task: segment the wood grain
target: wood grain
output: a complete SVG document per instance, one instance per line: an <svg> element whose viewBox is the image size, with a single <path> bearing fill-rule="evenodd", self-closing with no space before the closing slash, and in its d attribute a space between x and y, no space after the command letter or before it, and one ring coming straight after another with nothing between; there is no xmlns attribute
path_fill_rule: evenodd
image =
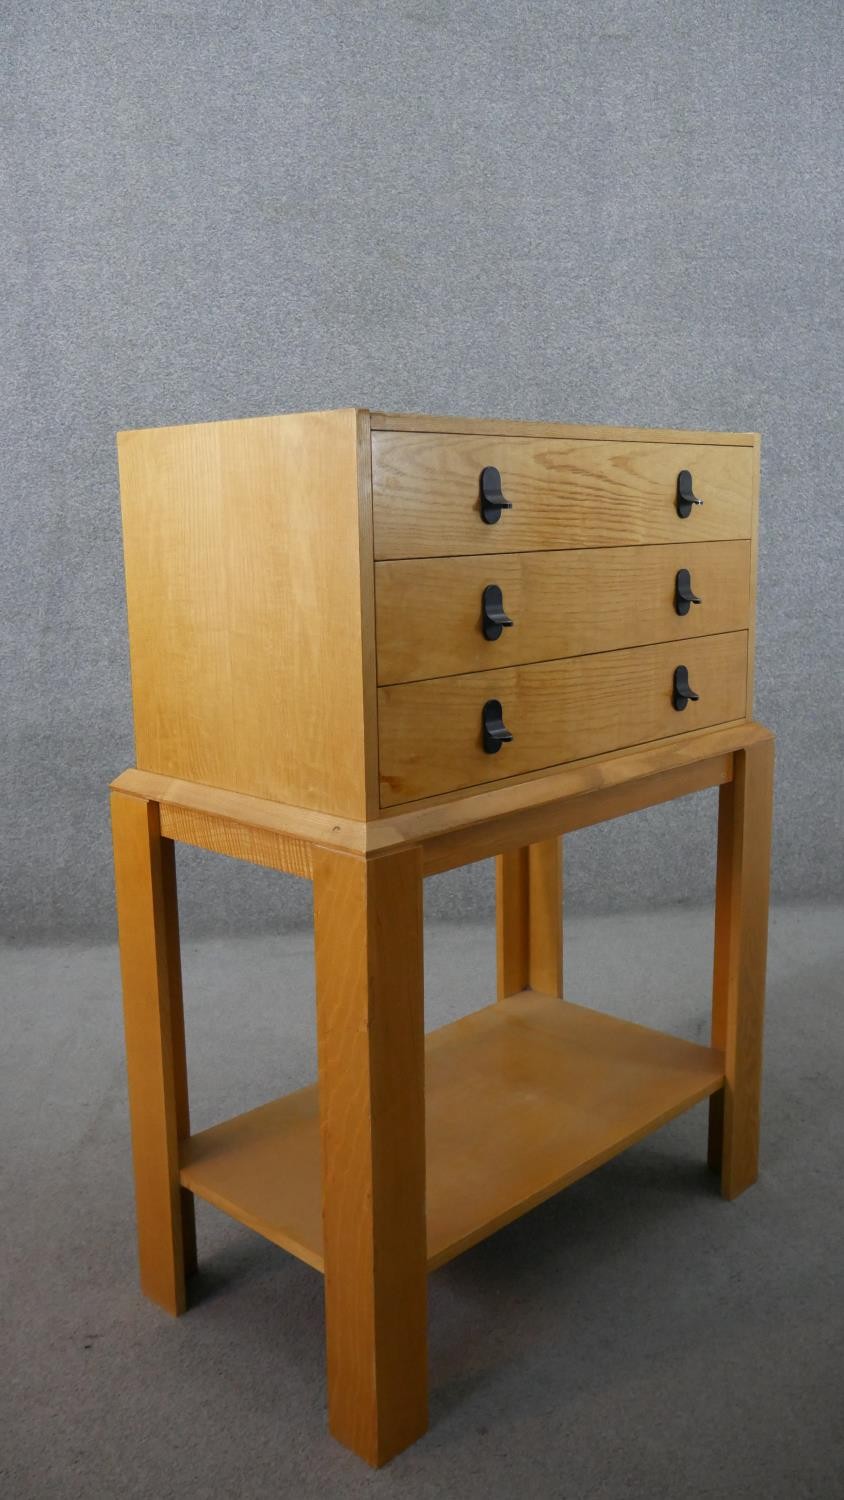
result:
<svg viewBox="0 0 844 1500"><path fill-rule="evenodd" d="M772 757L770 734L751 723L759 442L753 434L678 433L411 417L347 410L121 434L119 450L138 762L113 788L115 857L142 1287L172 1313L185 1308L185 1274L195 1266L194 1192L325 1273L329 1424L334 1435L375 1466L407 1447L427 1426L426 1274L702 1099L711 1097L710 1156L729 1198L753 1182L757 1168ZM190 1136L173 839L314 880L319 1084ZM712 1048L699 1047L562 1001L562 833L715 785L721 786ZM424 1038L422 875L497 855L498 1002ZM479 470L496 465L513 508L488 527L478 513ZM481 705L498 696L515 739L497 757L482 754ZM480 594L498 582L515 625L492 644L480 632ZM675 511L676 477L688 467L705 505L683 521ZM674 666L685 663L701 699L679 715L670 704ZM677 617L673 588L677 569L688 566L703 605Z"/></svg>
<svg viewBox="0 0 844 1500"><path fill-rule="evenodd" d="M314 850L314 903L323 1201L329 1420L334 1435L374 1466L383 1463L421 1435L427 1425L424 1046L421 853L412 848L370 860Z"/></svg>
<svg viewBox="0 0 844 1500"><path fill-rule="evenodd" d="M717 446L739 446L752 447L759 437L753 433L732 433L712 431L639 428L621 428L591 425L450 416L413 413L391 413L371 411L369 415L371 431L385 431L458 434L486 436L523 436L575 440L607 440L629 442L711 444Z"/></svg>
<svg viewBox="0 0 844 1500"><path fill-rule="evenodd" d="M713 1169L720 1169L723 1196L733 1200L756 1180L758 1168L762 1050L766 963L774 752L773 737L736 753L733 779L721 788L719 807L712 1040L725 1057L724 1092L713 1101L710 1114L709 1162Z"/></svg>
<svg viewBox="0 0 844 1500"><path fill-rule="evenodd" d="M486 838L501 839L501 850L592 824L595 807L606 804L593 793L625 792L640 782L653 785L655 801L665 800L658 793L673 774L703 778L699 785L716 786L731 778L734 751L770 738L772 733L761 724L741 720L733 724L684 734L594 757L465 794L455 793L443 798L419 803L405 811L385 810L379 822L368 825L368 849L392 846L402 842L422 844L425 873L433 873L452 866L440 862L449 856L449 841L463 844L467 862L489 854L472 854L473 847L482 847ZM701 788L689 782L685 790ZM677 795L685 795L677 781Z"/></svg>
<svg viewBox="0 0 844 1500"><path fill-rule="evenodd" d="M113 790L159 802L169 827L176 829L178 813L196 814L196 818L186 817L183 827L198 841L206 822L233 823L247 833L257 830L273 836L273 843L256 846L252 856L256 863L263 863L256 856L263 850L272 855L273 867L300 874L301 846L316 843L354 853L364 853L367 847L365 822L335 817L281 803L129 768L111 783ZM221 833L213 836L234 839L240 835Z"/></svg>
<svg viewBox="0 0 844 1500"><path fill-rule="evenodd" d="M377 721L377 672L374 573L373 569L374 541L371 453L371 435L368 410L357 410L355 423L358 503L358 555L360 570L360 631L363 702L363 745L365 802L366 816L375 817L379 808ZM326 613L333 613L333 604L330 599L322 602ZM329 513L328 525L333 525L333 504Z"/></svg>
<svg viewBox="0 0 844 1500"><path fill-rule="evenodd" d="M739 632L712 637L405 684L379 688L379 728L382 807L393 805L617 749L676 733L679 719L689 731L736 719L745 710L747 634ZM500 700L513 740L492 756L484 752L481 730L482 710L485 700ZM700 697L680 714L672 706L674 668L681 663L688 666L690 682Z"/></svg>
<svg viewBox="0 0 844 1500"><path fill-rule="evenodd" d="M372 486L376 559L503 553L551 549L724 540L750 537L752 521L753 450L727 446L541 439L375 431L372 435ZM479 482L482 469L491 464L501 471L503 492L512 505L494 525L485 524L480 515ZM697 496L705 502L685 520L676 511L676 477L683 468L692 471Z"/></svg>
<svg viewBox="0 0 844 1500"><path fill-rule="evenodd" d="M129 1099L134 1167L139 1268L142 1292L175 1316L186 1309L185 1275L195 1262L192 1205L181 1190L179 1175L179 1136L188 1132L187 1093L172 860L172 845L163 853L156 804L113 792L111 802Z"/></svg>
<svg viewBox="0 0 844 1500"><path fill-rule="evenodd" d="M721 1087L724 1074L720 1052L528 990L486 1007L430 1034L427 1039L427 1265L433 1270ZM316 1267L323 1263L323 1231L319 1206L319 1158L317 1086L263 1106L193 1137L187 1149L191 1164L182 1177L201 1195ZM347 1233L360 1209L350 1210Z"/></svg>
<svg viewBox="0 0 844 1500"><path fill-rule="evenodd" d="M507 851L496 857L497 996L499 1000L528 989L555 996L563 994L562 875L562 841L558 837Z"/></svg>
<svg viewBox="0 0 844 1500"><path fill-rule="evenodd" d="M379 562L375 567L378 641L378 679L382 685L747 629L749 616L750 542L738 541L503 554L495 557L452 557ZM483 636L481 611L483 590L491 583L502 588L505 610L514 622L493 642ZM681 617L675 610L676 574L681 567L690 570L693 588L703 602Z"/></svg>
<svg viewBox="0 0 844 1500"><path fill-rule="evenodd" d="M529 988L530 954L530 897L527 846L519 846L495 857L497 999L501 1000Z"/></svg>
<svg viewBox="0 0 844 1500"><path fill-rule="evenodd" d="M753 456L752 525L750 548L749 585L748 646L747 695L745 714L748 719L753 718L757 596L759 530L760 468L761 457L759 436L755 435L752 452Z"/></svg>
<svg viewBox="0 0 844 1500"><path fill-rule="evenodd" d="M263 800L128 769L111 784L120 793L158 802L172 829L171 814L185 808L202 812L212 824L218 819L291 839L295 849L286 867L296 874L299 842L370 856L409 844L423 846L423 869L428 875L523 844L527 838L539 843L550 829L563 833L646 805L650 794L655 803L731 779L733 751L770 738L770 730L743 720L731 726L699 731L596 757L464 795L416 805L409 811L386 811L370 824L338 819ZM252 849L255 858L263 847L259 839Z"/></svg>
<svg viewBox="0 0 844 1500"><path fill-rule="evenodd" d="M164 804L161 808L161 830L169 839L304 878L310 878L312 871L311 846L304 840L294 840L269 830L247 826L219 815Z"/></svg>
<svg viewBox="0 0 844 1500"><path fill-rule="evenodd" d="M563 936L562 921L563 899L563 854L562 839L558 837L528 845L529 919L529 988L544 994L563 997Z"/></svg>
<svg viewBox="0 0 844 1500"><path fill-rule="evenodd" d="M346 410L122 433L118 439L139 770L185 785L204 786L362 825L380 815L375 636L380 639L384 685L479 670L562 658L747 626L741 560L754 536L759 443L752 435L649 432L534 424L434 421L375 422L365 410ZM493 644L478 629L478 582L488 567L500 572L518 623ZM477 514L478 455L504 466L516 507L495 526L484 526ZM427 528L423 559L374 563L382 499L400 530ZM670 602L676 549L696 554L703 605L678 618ZM674 497L678 464L690 466L705 504L686 521L677 518ZM458 783L437 796L546 769L535 765L526 771ZM258 846L241 834L224 830L227 853ZM286 856L272 839L256 853L277 868ZM181 819L181 831L200 842L210 831L198 820ZM301 849L289 850L293 870L301 870ZM752 662L746 663L746 704L752 688ZM374 574L380 579L377 632ZM430 592L438 606L424 618Z"/></svg>
<svg viewBox="0 0 844 1500"><path fill-rule="evenodd" d="M440 1265L535 1206L713 1092L724 1079L721 1053L567 1002L529 992L470 1015L429 1037L428 1075L429 1111L429 1267Z"/></svg>
<svg viewBox="0 0 844 1500"><path fill-rule="evenodd" d="M368 496L359 493L368 473L368 431L361 433L362 414L351 410L126 432L118 438L130 644L138 767L143 770L352 817L367 815L366 769L374 754L374 670L371 519Z"/></svg>
<svg viewBox="0 0 844 1500"><path fill-rule="evenodd" d="M197 1195L322 1273L324 1268L318 1088L314 1084L193 1135L182 1144L180 1181Z"/></svg>
<svg viewBox="0 0 844 1500"><path fill-rule="evenodd" d="M163 907L163 934L167 966L170 1009L170 1026L177 1139L180 1144L190 1137L190 1115L180 942L175 844L171 838L160 836L159 850ZM197 1271L197 1249L194 1202L192 1193L183 1186L180 1195L183 1257L186 1277ZM159 807L158 832L163 834Z"/></svg>
<svg viewBox="0 0 844 1500"><path fill-rule="evenodd" d="M484 821L471 822L436 833L432 830L423 847L425 875L431 875L519 847L526 837L537 840L551 832L562 835L723 784L732 775L732 757L726 753L656 773L646 778L629 780L595 789L581 795L514 807Z"/></svg>

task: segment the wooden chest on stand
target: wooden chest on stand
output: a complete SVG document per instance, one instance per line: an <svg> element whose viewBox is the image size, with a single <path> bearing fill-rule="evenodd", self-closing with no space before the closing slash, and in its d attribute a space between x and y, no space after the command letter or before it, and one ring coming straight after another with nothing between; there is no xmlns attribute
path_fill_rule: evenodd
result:
<svg viewBox="0 0 844 1500"><path fill-rule="evenodd" d="M127 432L118 438L137 763L113 784L113 814L142 1288L171 1312L182 1312L195 1255L192 1196L196 1193L325 1273L330 1429L371 1463L382 1463L426 1428L426 1274L697 1102L710 1098L709 1159L731 1199L756 1178L773 740L752 718L759 442L755 435L635 430L404 416L352 409ZM197 1134L190 1133L173 850L179 840L314 881L319 1083ZM562 1000L562 833L713 786L720 787L712 1043L703 1047ZM424 875L496 856L498 991L491 1005L425 1037L421 894Z"/></svg>

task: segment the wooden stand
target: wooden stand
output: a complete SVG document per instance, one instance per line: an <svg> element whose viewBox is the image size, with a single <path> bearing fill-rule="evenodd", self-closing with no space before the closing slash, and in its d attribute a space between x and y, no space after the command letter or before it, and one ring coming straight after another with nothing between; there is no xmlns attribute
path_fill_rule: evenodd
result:
<svg viewBox="0 0 844 1500"><path fill-rule="evenodd" d="M185 1279L195 1267L194 1192L325 1273L330 1431L372 1465L382 1464L420 1436L427 1426L426 1275L705 1097L710 1097L709 1161L732 1199L756 1180L773 757L772 735L756 724L744 723L576 765L512 786L369 822L354 822L138 771L128 771L113 784L113 823L142 1290L172 1314L186 1309ZM190 1135L174 863L177 840L312 879L314 886L319 1082L196 1135ZM712 1045L703 1047L562 1001L561 834L715 785L720 786ZM424 1037L421 880L428 874L497 855L498 999L494 1004Z"/></svg>

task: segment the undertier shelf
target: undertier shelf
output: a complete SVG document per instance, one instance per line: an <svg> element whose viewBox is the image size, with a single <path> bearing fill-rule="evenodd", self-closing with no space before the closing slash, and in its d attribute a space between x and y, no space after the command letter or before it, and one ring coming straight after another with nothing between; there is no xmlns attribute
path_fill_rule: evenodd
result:
<svg viewBox="0 0 844 1500"><path fill-rule="evenodd" d="M723 1053L528 990L433 1032L426 1040L427 1221L429 1270L437 1267L581 1177L720 1088L724 1081ZM315 1085L276 1100L190 1137L182 1146L181 1181L185 1187L319 1270L323 1269L318 1098Z"/></svg>

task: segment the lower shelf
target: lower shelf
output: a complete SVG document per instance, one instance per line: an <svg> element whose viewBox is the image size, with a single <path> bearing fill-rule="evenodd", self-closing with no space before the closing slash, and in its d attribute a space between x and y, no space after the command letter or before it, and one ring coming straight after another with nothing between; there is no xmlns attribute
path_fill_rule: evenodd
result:
<svg viewBox="0 0 844 1500"><path fill-rule="evenodd" d="M434 1269L579 1178L718 1089L724 1082L722 1053L528 990L431 1033L426 1040L427 1220L429 1269ZM321 1271L323 1267L318 1099L314 1085L190 1137L182 1146L182 1185Z"/></svg>

